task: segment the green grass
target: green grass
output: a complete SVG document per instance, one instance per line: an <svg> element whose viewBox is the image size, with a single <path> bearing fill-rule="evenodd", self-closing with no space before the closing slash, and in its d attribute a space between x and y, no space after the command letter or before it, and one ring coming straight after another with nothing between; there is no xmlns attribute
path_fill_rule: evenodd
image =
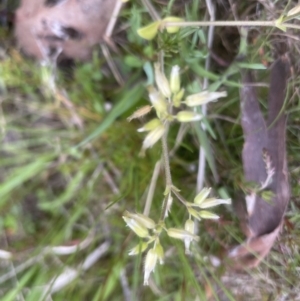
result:
<svg viewBox="0 0 300 301"><path fill-rule="evenodd" d="M257 269L238 274L227 269L226 264L216 267L211 263L210 258L225 258L224 253L244 239L232 208L228 206L215 210L223 218L218 222L204 221L199 223L200 243L194 245L193 256L185 256L183 242L164 236L161 241L165 249L165 263L156 267L148 287L143 286L143 268L144 256L129 257L127 252L140 241L123 222L122 215L125 210L143 212L144 207L155 163L161 156L160 145L155 145L142 159L139 155L144 135L135 131L155 114L128 123L125 119L138 108L148 104L146 85L153 82L153 72L150 67L158 58L159 49L165 51L165 70L167 75L175 63L181 67L182 86L186 87L187 94L201 91L205 77L209 80L208 88L212 91L222 89L227 91L228 97L208 106L207 131L203 131L199 124L189 127L179 147L171 159L171 168L174 184L181 189L182 195L191 201L196 193L199 144L207 151L207 165L205 169L205 187L213 187L213 195L222 197L243 198L240 186L242 175L241 153L243 142L239 110L240 62L232 62L239 51L239 36L226 28L215 28L215 43L210 51L207 47L207 28L188 27L171 36L163 31L154 41L146 42L137 35L136 30L152 21L146 9L140 2L133 1L124 7L119 21L127 30L120 30L114 36L120 53L113 55L127 83L121 88L108 70L105 60L96 51L91 62L77 64L68 75L59 73L56 82L57 90L66 92L66 101L49 93L49 88L42 79L43 70L37 63L22 56L12 44L12 33L2 28L0 45L5 54L0 61L0 132L1 136L0 165L0 249L11 252L12 259L0 259L0 300L30 300L79 301L86 300L280 300L285 295L288 301L298 298L300 204L299 173L299 99L297 74L300 66L295 62L295 72L289 88L290 99L286 105L289 112L287 146L292 196L282 234L270 254ZM260 82L267 83L268 71L262 69L262 62L272 61L273 54L283 40L284 33L272 28L252 28L246 59L247 67L253 69ZM155 9L163 16L169 12L191 21L207 19L208 13L205 1L170 1L155 1ZM236 6L239 16L263 20L295 5L296 1L276 3L272 11L267 2L257 5L257 12L246 0ZM149 216L157 221L160 214L165 185L163 171L160 171ZM78 275L65 287L60 288L47 299L43 294L67 268ZM180 203L175 202L167 223L171 227L181 227L188 216ZM222 1L217 4L217 19L234 19L228 2ZM210 70L205 70L205 62L211 50L231 66L225 67L212 60ZM289 31L288 48L293 57L299 55L295 31ZM55 254L53 246L83 246L77 251L67 255ZM170 150L174 146L179 126L170 129L169 142ZM100 255L90 267L84 265L96 249ZM263 104L267 91L266 87L260 87L259 94ZM107 102L113 107L109 112L104 109ZM102 253L98 250L101 245L106 250Z"/></svg>

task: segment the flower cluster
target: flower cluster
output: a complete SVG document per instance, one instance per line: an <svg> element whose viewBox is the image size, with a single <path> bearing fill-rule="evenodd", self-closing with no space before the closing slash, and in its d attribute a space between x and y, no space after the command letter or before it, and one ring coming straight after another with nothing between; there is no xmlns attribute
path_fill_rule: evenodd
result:
<svg viewBox="0 0 300 301"><path fill-rule="evenodd" d="M189 95L184 99L185 89L181 88L180 75L180 67L176 65L172 67L169 79L169 81L166 76L162 71L159 63L155 63L154 65L156 88L152 86L148 86L149 98L151 106L147 105L134 112L128 119L130 121L133 119L141 117L149 113L153 107L158 117L149 121L142 127L137 130L140 132L148 132L143 142L141 154L143 155L146 149L151 147L162 138L166 131L169 123L173 121L177 121L182 123L198 121L204 117L200 114L191 110L179 110L174 116L172 113L174 107L179 109L183 103L187 108L192 108L206 104L213 101L217 101L219 98L228 96L226 92L214 92L204 91L195 94Z"/></svg>
<svg viewBox="0 0 300 301"><path fill-rule="evenodd" d="M185 246L186 254L190 254L190 246L193 241L199 241L200 238L195 234L195 223L194 219L200 220L203 219L216 219L220 217L215 214L202 209L213 207L222 204L231 204L231 199L224 199L208 198L211 189L204 188L194 199L194 203L185 202L185 205L188 211L189 217L185 223L184 229L176 228L167 228L162 220L156 223L151 218L139 213L133 213L126 211L124 213L123 218L127 225L138 236L143 240L140 243L130 250L129 255L136 255L142 253L148 249L145 259L144 272L144 285L148 285L148 282L150 275L154 270L158 261L162 265L164 261L164 251L160 241L161 232L165 231L169 237L177 239L183 240Z"/></svg>

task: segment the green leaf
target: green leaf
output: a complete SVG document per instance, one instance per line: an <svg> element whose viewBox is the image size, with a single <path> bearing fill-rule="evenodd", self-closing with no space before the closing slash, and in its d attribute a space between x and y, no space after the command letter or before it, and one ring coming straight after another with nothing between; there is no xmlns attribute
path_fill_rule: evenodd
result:
<svg viewBox="0 0 300 301"><path fill-rule="evenodd" d="M80 184L85 176L83 172L78 172L77 174L69 184L65 190L56 200L52 200L49 202L47 202L39 204L39 207L44 210L51 211L56 211L57 209L58 208L62 206L75 196L77 191L80 186Z"/></svg>
<svg viewBox="0 0 300 301"><path fill-rule="evenodd" d="M27 165L17 169L5 180L5 182L0 185L0 205L4 205L2 204L5 203L6 198L5 197L11 192L26 181L33 178L35 176L36 176L42 171L46 168L49 162L54 159L54 155L48 155L37 159L32 163L30 163Z"/></svg>
<svg viewBox="0 0 300 301"><path fill-rule="evenodd" d="M204 148L205 154L206 159L214 177L214 179L217 183L219 178L216 167L214 155L213 157L212 152L207 135L205 131L201 128L200 124L195 124L194 122L194 128L196 132L197 136L199 140L200 146Z"/></svg>
<svg viewBox="0 0 300 301"><path fill-rule="evenodd" d="M141 85L137 85L127 92L124 96L113 108L108 114L107 116L99 126L86 138L81 142L78 145L74 146L75 149L83 146L95 139L101 136L105 130L109 128L117 118L125 112L132 107L140 100L142 96L144 91L144 87Z"/></svg>
<svg viewBox="0 0 300 301"><path fill-rule="evenodd" d="M161 21L156 21L148 25L137 30L138 35L143 38L147 40L151 40L154 39L158 32L159 28L161 24Z"/></svg>

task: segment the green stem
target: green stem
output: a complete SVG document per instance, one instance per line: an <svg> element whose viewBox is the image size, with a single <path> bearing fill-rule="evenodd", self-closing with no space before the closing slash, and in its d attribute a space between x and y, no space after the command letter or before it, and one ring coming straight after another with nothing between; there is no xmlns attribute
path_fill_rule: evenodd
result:
<svg viewBox="0 0 300 301"><path fill-rule="evenodd" d="M167 142L168 131L169 127L169 123L167 121L165 125L166 129L165 132L161 140L162 144L162 158L164 166L165 171L166 187L166 191L170 190L169 191L166 195L164 199L162 207L162 211L160 220L162 221L164 220L166 216L166 212L168 209L168 202L169 194L171 193L172 181L171 173L170 169L169 152Z"/></svg>
<svg viewBox="0 0 300 301"><path fill-rule="evenodd" d="M186 206L186 202L187 202L183 196L175 189L172 189L172 193L174 193L174 194L182 204Z"/></svg>
<svg viewBox="0 0 300 301"><path fill-rule="evenodd" d="M162 150L163 154L162 154L165 171L166 187L169 188L172 186L172 180L171 176L169 158L169 154L167 142L168 129L168 125L166 125L166 130L161 140L162 142Z"/></svg>
<svg viewBox="0 0 300 301"><path fill-rule="evenodd" d="M181 27L194 26L198 27L217 26L249 26L270 27L277 27L281 26L287 28L291 28L300 29L300 25L293 24L281 22L278 22L278 20L275 20L271 21L205 21L185 22L186 21L180 22L164 22L163 25L165 27L175 26L176 27Z"/></svg>
<svg viewBox="0 0 300 301"><path fill-rule="evenodd" d="M195 26L200 26L198 27L205 26L264 26L276 26L276 21L186 21L188 22L182 21L184 22L165 22L164 21L163 26L167 27L172 26L180 27ZM287 24L283 24L281 25L285 25Z"/></svg>

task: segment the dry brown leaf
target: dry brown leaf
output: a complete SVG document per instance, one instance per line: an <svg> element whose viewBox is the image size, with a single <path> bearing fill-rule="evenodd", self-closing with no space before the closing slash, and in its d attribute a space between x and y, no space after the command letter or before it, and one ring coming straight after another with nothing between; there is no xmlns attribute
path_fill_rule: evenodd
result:
<svg viewBox="0 0 300 301"><path fill-rule="evenodd" d="M111 18L116 4L118 0L21 0L21 4L16 12L15 33L18 44L23 50L27 54L39 59L44 59L55 58L59 56L82 60L86 60L90 57L92 48L103 39L107 26Z"/></svg>
<svg viewBox="0 0 300 301"><path fill-rule="evenodd" d="M243 222L246 229L245 233L248 239L244 244L235 248L229 252L229 257L236 259L236 268L257 266L262 259L268 254L274 243L280 231L284 213L290 197L286 157L286 142L285 138L286 134L286 115L282 113L289 74L289 64L286 58L280 58L274 64L271 70L270 88L268 99L268 118L267 122L263 119L252 78L250 72L245 72L242 77L243 87L241 90L241 102L242 126L244 134L245 142L242 154L245 180L251 182L255 182L258 186L266 180L267 176L266 165L263 158L263 153L267 152L274 172L271 183L265 188L272 192L273 196L269 202L265 200L257 194L248 198L246 217Z"/></svg>

